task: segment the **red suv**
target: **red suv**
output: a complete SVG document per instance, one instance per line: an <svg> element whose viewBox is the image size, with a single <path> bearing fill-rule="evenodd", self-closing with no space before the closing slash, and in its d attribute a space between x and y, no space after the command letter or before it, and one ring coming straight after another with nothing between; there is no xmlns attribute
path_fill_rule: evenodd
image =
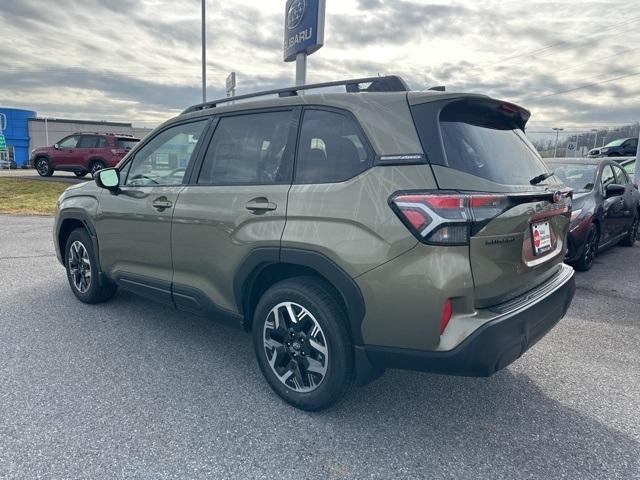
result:
<svg viewBox="0 0 640 480"><path fill-rule="evenodd" d="M34 149L31 154L30 164L35 167L40 176L47 177L52 175L55 170L74 172L76 176L82 177L89 173L93 174L99 170L108 167L114 167L139 140L130 135L107 133L76 133L62 139L51 147L45 147Z"/></svg>

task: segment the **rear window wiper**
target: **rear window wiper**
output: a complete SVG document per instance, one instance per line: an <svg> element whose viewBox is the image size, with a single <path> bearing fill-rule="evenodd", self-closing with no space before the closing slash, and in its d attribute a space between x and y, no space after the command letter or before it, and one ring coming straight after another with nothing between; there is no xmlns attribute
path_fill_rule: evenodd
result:
<svg viewBox="0 0 640 480"><path fill-rule="evenodd" d="M536 185L551 177L555 175L554 172L547 172L549 173L544 173L537 176L533 178L529 181L531 185Z"/></svg>

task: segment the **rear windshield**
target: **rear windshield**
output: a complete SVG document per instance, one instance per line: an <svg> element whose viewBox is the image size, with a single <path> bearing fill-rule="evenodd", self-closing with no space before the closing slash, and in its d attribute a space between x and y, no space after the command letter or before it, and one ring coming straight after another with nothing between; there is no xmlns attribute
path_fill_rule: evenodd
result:
<svg viewBox="0 0 640 480"><path fill-rule="evenodd" d="M413 116L420 139L430 163L444 166L476 177L481 181L477 185L489 182L506 186L531 186L531 180L549 171L542 161L535 148L526 137L522 129L529 114L515 106L488 99L471 98L459 100L442 102L437 109L429 103L419 104L412 107ZM468 186L473 184L469 176L461 183ZM540 183L542 185L558 182L552 178Z"/></svg>
<svg viewBox="0 0 640 480"><path fill-rule="evenodd" d="M566 185L571 188L576 192L584 192L592 190L595 184L596 179L597 165L583 164L572 164L550 163L548 166L554 173L556 177Z"/></svg>
<svg viewBox="0 0 640 480"><path fill-rule="evenodd" d="M118 148L128 150L132 149L139 141L138 139L124 138L117 138L116 142Z"/></svg>
<svg viewBox="0 0 640 480"><path fill-rule="evenodd" d="M440 114L440 126L447 166L500 184L529 185L531 179L548 171L534 147L526 137L524 133L508 115L500 112L498 103L490 102L458 101L447 105Z"/></svg>

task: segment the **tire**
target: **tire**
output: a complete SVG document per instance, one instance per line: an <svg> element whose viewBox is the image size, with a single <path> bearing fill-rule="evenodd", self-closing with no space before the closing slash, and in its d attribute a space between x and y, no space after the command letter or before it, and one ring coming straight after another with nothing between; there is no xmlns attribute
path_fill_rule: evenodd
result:
<svg viewBox="0 0 640 480"><path fill-rule="evenodd" d="M580 258L574 262L574 267L580 271L586 271L590 270L593 264L595 257L597 254L600 236L598 228L595 224L592 223L587 234L587 239L584 244Z"/></svg>
<svg viewBox="0 0 640 480"><path fill-rule="evenodd" d="M93 178L95 175L99 170L106 168L106 164L104 161L100 160L96 160L92 161L89 168L90 168L90 172Z"/></svg>
<svg viewBox="0 0 640 480"><path fill-rule="evenodd" d="M75 176L79 178L81 178L86 176L88 172L84 171L74 171Z"/></svg>
<svg viewBox="0 0 640 480"><path fill-rule="evenodd" d="M35 160L34 165L39 175L43 177L49 177L53 174L54 170L51 165L49 160L45 157L40 157Z"/></svg>
<svg viewBox="0 0 640 480"><path fill-rule="evenodd" d="M93 248L93 244L85 228L78 228L69 235L65 247L65 266L70 287L77 298L84 303L91 304L100 303L110 299L116 293L117 287L109 282L101 281L96 253Z"/></svg>
<svg viewBox="0 0 640 480"><path fill-rule="evenodd" d="M346 326L346 316L334 295L325 283L312 277L298 277L282 281L272 286L261 298L255 310L252 336L258 364L271 388L284 400L295 407L308 411L318 411L328 408L342 398L353 382L353 348ZM298 321L291 321L291 310ZM274 318L278 311L278 321Z"/></svg>
<svg viewBox="0 0 640 480"><path fill-rule="evenodd" d="M628 231L626 236L621 240L619 244L626 247L633 247L635 244L638 235L638 231L640 226L640 213L636 213L634 217L633 221Z"/></svg>

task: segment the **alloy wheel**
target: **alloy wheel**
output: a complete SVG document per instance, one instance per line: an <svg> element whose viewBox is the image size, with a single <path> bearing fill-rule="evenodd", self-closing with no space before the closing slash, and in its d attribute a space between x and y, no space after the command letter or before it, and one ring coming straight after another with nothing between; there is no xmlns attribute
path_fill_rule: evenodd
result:
<svg viewBox="0 0 640 480"><path fill-rule="evenodd" d="M48 164L47 160L43 158L42 158L37 161L36 168L37 172L42 176L46 175L48 172L49 167Z"/></svg>
<svg viewBox="0 0 640 480"><path fill-rule="evenodd" d="M319 387L326 375L329 360L327 342L323 331L316 319L309 311L299 304L291 302L284 302L275 306L268 314L263 329L263 342L265 355L272 370L279 380L287 387L297 392L304 393L310 392Z"/></svg>
<svg viewBox="0 0 640 480"><path fill-rule="evenodd" d="M632 242L636 240L637 239L640 226L640 219L637 215L636 217L630 231L630 238Z"/></svg>
<svg viewBox="0 0 640 480"><path fill-rule="evenodd" d="M102 164L100 162L96 162L91 165L91 172L92 176L96 176L94 175L103 168Z"/></svg>
<svg viewBox="0 0 640 480"><path fill-rule="evenodd" d="M591 265L593 262L596 255L598 244L598 239L597 230L593 229L588 234L587 244L585 244L584 253L584 263L587 265Z"/></svg>
<svg viewBox="0 0 640 480"><path fill-rule="evenodd" d="M70 274L75 288L81 293L85 293L90 288L92 275L91 269L91 265L87 249L85 247L80 241L74 241L71 245L69 252L69 256L68 261Z"/></svg>

